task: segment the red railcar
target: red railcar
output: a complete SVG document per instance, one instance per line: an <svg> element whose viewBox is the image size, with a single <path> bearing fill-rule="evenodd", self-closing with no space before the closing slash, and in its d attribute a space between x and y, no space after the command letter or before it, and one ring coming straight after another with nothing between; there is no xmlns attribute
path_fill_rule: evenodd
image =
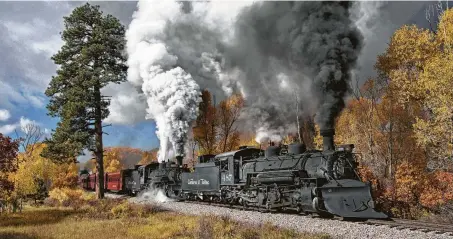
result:
<svg viewBox="0 0 453 239"><path fill-rule="evenodd" d="M106 173L106 189L110 191L114 191L118 192L119 191L123 191L124 181L124 176L122 172L115 172L113 173Z"/></svg>
<svg viewBox="0 0 453 239"><path fill-rule="evenodd" d="M87 178L89 179L88 188L90 190L94 190L96 189L97 175L98 174L92 174Z"/></svg>
<svg viewBox="0 0 453 239"><path fill-rule="evenodd" d="M126 177L127 178L132 176L133 169L122 170L117 172L109 173L104 174L104 191L121 192L131 192L127 187ZM99 178L99 176L96 172L96 174L89 174L83 175L79 178L81 187L87 190L95 191L96 190Z"/></svg>
<svg viewBox="0 0 453 239"><path fill-rule="evenodd" d="M79 186L84 189L87 190L89 189L89 175L87 174L82 174L79 178Z"/></svg>

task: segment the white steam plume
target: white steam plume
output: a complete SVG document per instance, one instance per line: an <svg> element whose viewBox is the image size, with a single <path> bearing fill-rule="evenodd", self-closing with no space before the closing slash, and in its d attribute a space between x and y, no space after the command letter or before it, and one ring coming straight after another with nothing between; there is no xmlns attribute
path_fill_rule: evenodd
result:
<svg viewBox="0 0 453 239"><path fill-rule="evenodd" d="M361 6L341 2L202 2L140 1L126 35L129 58L128 80L141 88L148 102L147 116L156 120L161 147L159 161L173 153L183 154L191 121L196 119L200 88L207 89L216 95L229 95L238 90L245 96L246 106L241 120L250 123L245 128L255 129L259 142L269 139L278 140L287 133L296 131L295 124L297 111L302 117L317 114L317 123L323 128L331 128L344 105L344 100L349 93L349 84L363 46L363 34L367 39L364 22L370 22L366 16L377 16ZM299 109L295 110L297 98ZM359 9L359 14L350 14Z"/></svg>
<svg viewBox="0 0 453 239"><path fill-rule="evenodd" d="M183 156L187 135L192 123L196 118L198 113L198 104L201 100L199 87L190 74L177 65L178 57L169 52L165 43L162 38L166 26L169 22L177 20L180 10L180 4L168 1L143 1L138 4L140 10L134 14L134 19L131 23L126 34L127 39L128 63L129 67L128 80L134 84L142 86L142 90L147 99L148 106L147 113L147 119L155 119L157 128L156 133L160 141L160 148L158 156L159 163L175 155Z"/></svg>

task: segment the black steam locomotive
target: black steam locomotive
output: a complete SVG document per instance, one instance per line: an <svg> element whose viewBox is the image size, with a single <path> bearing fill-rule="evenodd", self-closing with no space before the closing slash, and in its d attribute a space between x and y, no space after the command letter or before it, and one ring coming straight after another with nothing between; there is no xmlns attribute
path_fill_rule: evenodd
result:
<svg viewBox="0 0 453 239"><path fill-rule="evenodd" d="M244 207L252 207L262 210L284 210L291 209L307 213L316 213L323 217L332 217L336 215L345 218L387 218L386 214L374 211L374 204L371 194L371 186L367 183L362 182L356 171L358 164L355 156L352 152L354 145L342 145L334 148L333 138L334 130L325 130L321 132L323 137L324 151L313 150L308 152L303 144L291 144L286 149L274 146L268 147L262 157L260 149L244 147L236 151L224 153L215 156L211 155L200 157L193 173L181 173L182 184L179 197L189 200L200 200L242 205Z"/></svg>
<svg viewBox="0 0 453 239"><path fill-rule="evenodd" d="M134 193L150 188L162 189L168 197L180 200L206 201L234 205L241 205L245 208L255 208L262 211L275 210L293 210L306 213L315 213L322 217L330 218L336 215L345 218L360 218L365 219L374 218L383 219L389 217L385 214L375 211L372 197L370 184L362 182L357 173L358 164L353 149L354 145L341 145L335 148L333 141L334 130L322 130L324 151L314 150L307 151L304 145L295 143L285 147L270 146L264 152L260 149L249 147L242 147L238 150L215 155L200 155L192 173L182 165L182 157L177 157L177 163L165 162L160 164L156 163L140 167L123 180L125 190Z"/></svg>

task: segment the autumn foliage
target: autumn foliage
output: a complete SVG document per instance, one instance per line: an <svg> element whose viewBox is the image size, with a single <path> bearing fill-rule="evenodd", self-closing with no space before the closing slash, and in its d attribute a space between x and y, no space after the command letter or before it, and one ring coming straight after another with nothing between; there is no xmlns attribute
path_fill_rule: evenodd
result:
<svg viewBox="0 0 453 239"><path fill-rule="evenodd" d="M392 216L407 218L419 218L428 213L437 213L445 209L445 205L453 205L453 25L453 10L447 10L442 14L436 32L414 26L404 26L394 32L385 52L378 56L376 64L377 77L367 80L362 86L355 89L340 117L336 119L335 144L353 143L355 147L360 165L359 173L363 180L371 182L373 186L373 194L379 208ZM47 148L45 144L39 143L21 153L18 152L18 142L0 134L0 191L14 192L18 196L37 194L44 185L47 190L57 188L67 188L75 185L77 178L77 166L73 164L56 164L40 155ZM258 146L254 132L240 130L240 116L245 104L243 97L236 93L216 104L210 91L204 90L199 108L199 115L194 125L187 149L193 153L185 155L193 164L197 155L218 153L237 149L241 145ZM157 161L158 149L144 150L127 147L105 147L103 161L106 172L114 172L124 169ZM282 143L290 143L299 138L310 148L322 148L322 139L312 117L301 118L299 127L300 135L286 135ZM94 160L89 160L84 166L89 171L96 172Z"/></svg>
<svg viewBox="0 0 453 239"><path fill-rule="evenodd" d="M142 150L137 148L125 147L104 147L104 165L106 173L113 172L117 172L123 169L134 168L135 165L144 165L153 162L157 161L157 155L158 149L154 149L147 151ZM95 163L94 158L85 163L84 168L91 172L95 173L96 171Z"/></svg>
<svg viewBox="0 0 453 239"><path fill-rule="evenodd" d="M19 145L19 140L13 140L9 137L5 136L0 132L0 198L4 197L14 189L14 184L8 180L8 174L13 173L17 170L17 156Z"/></svg>
<svg viewBox="0 0 453 239"><path fill-rule="evenodd" d="M241 140L241 133L238 129L238 124L241 113L244 106L244 100L241 94L235 94L221 101L218 105L214 105L211 94L206 89L202 93L202 101L199 106L200 112L193 129L193 139L196 144L198 150L197 154L213 154L221 152L231 151L236 149L243 143L248 143L255 144L247 133L242 133L246 135Z"/></svg>
<svg viewBox="0 0 453 239"><path fill-rule="evenodd" d="M375 196L381 208L395 216L410 218L418 218L427 212L435 212L453 200L453 173L452 169L453 139L453 86L453 52L451 48L453 28L453 10L447 10L442 15L436 32L411 26L403 26L394 33L386 51L378 57L376 65L378 77L367 81L360 89L355 89L355 93L336 123L336 143L354 143L357 151L361 153L361 173L363 178L373 182ZM321 138L317 137L314 143L319 146Z"/></svg>

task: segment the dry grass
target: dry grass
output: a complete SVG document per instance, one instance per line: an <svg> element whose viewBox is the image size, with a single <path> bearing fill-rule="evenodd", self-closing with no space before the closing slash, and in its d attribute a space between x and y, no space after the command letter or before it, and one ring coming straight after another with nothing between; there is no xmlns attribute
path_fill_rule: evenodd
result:
<svg viewBox="0 0 453 239"><path fill-rule="evenodd" d="M330 238L325 235L301 234L291 230L282 229L269 225L254 226L236 222L224 217L200 217L186 215L165 211L157 207L137 205L131 205L125 201L107 199L98 201L87 201L81 206L79 201L76 207L52 207L46 206L39 208L27 206L23 213L18 214L10 214L0 215L0 239L31 238L82 238L110 239L119 238L198 238L202 239L213 238L243 238L247 239L262 238L299 238L303 239Z"/></svg>

